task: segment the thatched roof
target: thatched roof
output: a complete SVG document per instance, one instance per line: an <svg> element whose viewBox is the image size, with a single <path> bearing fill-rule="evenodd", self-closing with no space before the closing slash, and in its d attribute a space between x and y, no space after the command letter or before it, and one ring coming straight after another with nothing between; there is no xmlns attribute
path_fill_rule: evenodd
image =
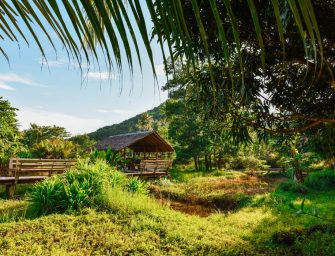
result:
<svg viewBox="0 0 335 256"><path fill-rule="evenodd" d="M174 150L170 144L162 138L159 134L154 131L143 131L145 132L140 132L124 134L119 135L111 136L101 141L97 145L97 149L102 150L109 148L116 150L120 150L128 147L129 148L136 152L173 152Z"/></svg>

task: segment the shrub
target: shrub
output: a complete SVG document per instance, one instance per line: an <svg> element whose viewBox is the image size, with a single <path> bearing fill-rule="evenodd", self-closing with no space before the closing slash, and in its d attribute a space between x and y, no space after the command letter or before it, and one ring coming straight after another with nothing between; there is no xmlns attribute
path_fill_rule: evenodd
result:
<svg viewBox="0 0 335 256"><path fill-rule="evenodd" d="M293 180L289 180L281 183L280 184L278 188L283 191L296 193L300 193L305 194L307 193L307 189L305 185L297 182Z"/></svg>
<svg viewBox="0 0 335 256"><path fill-rule="evenodd" d="M105 208L102 199L108 189L113 188L118 188L125 191L125 192L130 191L133 193L145 193L146 189L144 185L141 181L134 179L129 180L122 174L116 171L105 162L98 160L95 164L91 164L87 161L80 161L76 167L59 176L55 176L35 185L32 190L28 195L30 206L28 210L30 215L36 215L36 216L54 213L63 213L79 211L86 207L98 208L100 207Z"/></svg>
<svg viewBox="0 0 335 256"><path fill-rule="evenodd" d="M309 174L304 183L307 186L313 189L317 190L321 190L321 191L325 190L334 189L335 187L335 171L330 169L326 169L326 170L314 172Z"/></svg>
<svg viewBox="0 0 335 256"><path fill-rule="evenodd" d="M144 183L137 178L129 178L127 182L126 187L128 191L134 193L147 194L148 192L148 191Z"/></svg>
<svg viewBox="0 0 335 256"><path fill-rule="evenodd" d="M77 154L77 147L73 142L64 140L65 139L45 139L47 140L42 140L41 142L34 144L32 150L32 154L34 157L50 159L56 158L57 159L75 158Z"/></svg>
<svg viewBox="0 0 335 256"><path fill-rule="evenodd" d="M230 165L233 169L244 169L248 171L266 170L268 167L265 163L267 162L265 160L261 160L253 156L237 156L237 157L233 159Z"/></svg>
<svg viewBox="0 0 335 256"><path fill-rule="evenodd" d="M119 152L115 151L110 148L106 149L108 150L95 150L95 151L91 153L90 157L91 161L102 160L106 161L106 162L112 166L117 166L115 167L121 168L126 164L127 164Z"/></svg>

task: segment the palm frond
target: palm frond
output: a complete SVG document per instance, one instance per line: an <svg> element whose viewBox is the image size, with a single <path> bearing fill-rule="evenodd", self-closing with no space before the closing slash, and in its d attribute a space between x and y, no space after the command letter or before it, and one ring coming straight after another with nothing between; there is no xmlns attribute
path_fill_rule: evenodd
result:
<svg viewBox="0 0 335 256"><path fill-rule="evenodd" d="M194 51L196 43L201 45L206 56L207 61L210 65L211 59L208 38L210 32L205 29L201 6L202 1L190 0L194 17L201 40L201 42L194 42L184 13L191 11L183 9L184 2L180 0L128 0L126 5L124 0L59 0L11 0L7 1L0 1L0 39L18 42L22 39L29 43L27 32L39 48L44 58L46 44L36 32L36 28L40 29L48 39L48 43L55 47L55 41L50 35L52 30L55 33L70 57L80 64L84 61L89 63L93 60L110 68L115 63L120 71L122 71L122 61L125 57L132 72L135 58L142 68L142 54L146 54L149 59L153 73L155 74L154 58L150 43L150 36L146 18L144 14L148 9L154 28L154 34L152 38L157 37L163 56L164 64L167 65L167 57L164 49L166 44L173 65L176 58L186 59L186 64L194 66L199 60ZM314 62L323 65L323 43L314 9L312 0L271 0L273 15L279 38L285 55L286 34L282 12L283 6L288 6L288 10L299 32L301 40L304 46L306 58L312 51ZM223 55L230 70L230 55L232 46L236 50L240 64L240 71L243 79L243 57L241 52L242 48L238 16L233 6L234 0L210 0L209 4L213 17L218 39L221 43ZM253 24L255 37L260 51L261 65L265 67L266 47L262 30L263 23L258 14L259 0L246 0L250 13L250 18ZM141 53L139 47L139 39L143 42L145 53ZM184 56L176 56L174 51L177 47ZM232 40L227 39L227 28L232 34ZM218 9L218 5L224 6L225 12L221 13ZM103 61L98 53L99 47L103 54ZM1 55L8 57L1 47ZM136 36L135 30L139 31L140 38ZM131 23L132 18L136 20L136 24ZM23 23L28 30L23 30Z"/></svg>

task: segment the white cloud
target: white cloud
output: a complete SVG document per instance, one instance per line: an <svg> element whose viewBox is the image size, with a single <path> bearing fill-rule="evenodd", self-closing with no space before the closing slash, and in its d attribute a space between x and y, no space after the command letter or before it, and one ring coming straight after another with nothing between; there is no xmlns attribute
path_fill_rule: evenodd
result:
<svg viewBox="0 0 335 256"><path fill-rule="evenodd" d="M16 89L15 88L5 84L1 82L0 83L0 89L5 90L11 91L15 91Z"/></svg>
<svg viewBox="0 0 335 256"><path fill-rule="evenodd" d="M74 62L67 58L62 58L54 60L47 59L41 58L39 58L38 61L39 64L48 66L49 67L71 67L78 68L80 67L78 63ZM88 64L86 62L82 62L84 63L81 63L81 68L88 68Z"/></svg>
<svg viewBox="0 0 335 256"><path fill-rule="evenodd" d="M107 122L102 120L91 118L79 117L74 115L66 114L58 112L49 111L39 108L20 108L17 114L18 119L22 130L30 127L30 123L36 123L40 125L56 125L64 127L73 135L83 133L91 132L103 126L108 124Z"/></svg>
<svg viewBox="0 0 335 256"><path fill-rule="evenodd" d="M102 109L98 109L97 112L102 113L110 113L117 114L125 116L127 116L135 114L135 112L130 110L116 109L110 110Z"/></svg>
<svg viewBox="0 0 335 256"><path fill-rule="evenodd" d="M165 68L164 64L157 64L159 65L155 65L155 69L157 76L165 76Z"/></svg>
<svg viewBox="0 0 335 256"><path fill-rule="evenodd" d="M8 84L12 83L15 83L22 84L34 87L41 87L46 88L47 86L40 84L36 82L30 78L13 73L3 73L5 74L0 74L0 89L8 90L12 90L12 91L16 90L16 89Z"/></svg>
<svg viewBox="0 0 335 256"><path fill-rule="evenodd" d="M87 75L88 78L99 80L116 80L117 78L114 74L110 72L105 71L103 72L88 72Z"/></svg>
<svg viewBox="0 0 335 256"><path fill-rule="evenodd" d="M69 62L64 59L56 60L48 60L48 61L41 59L39 62L40 64L49 66L50 67L56 67L69 65Z"/></svg>

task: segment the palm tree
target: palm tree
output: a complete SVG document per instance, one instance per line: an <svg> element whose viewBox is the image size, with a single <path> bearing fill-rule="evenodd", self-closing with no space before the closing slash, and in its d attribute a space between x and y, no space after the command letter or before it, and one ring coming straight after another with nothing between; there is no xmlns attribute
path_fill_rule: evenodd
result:
<svg viewBox="0 0 335 256"><path fill-rule="evenodd" d="M193 51L192 40L185 16L184 4L190 4L201 38L201 44L210 62L208 35L209 31L205 31L200 1L194 0L91 0L64 0L60 1L50 0L9 0L0 2L0 39L20 42L22 38L27 44L31 43L22 25L23 22L45 58L45 43L35 32L37 27L43 31L51 45L55 47L54 39L50 36L51 32L55 33L67 52L68 56L80 64L84 61L90 63L95 60L111 69L114 59L119 70L122 71L122 59L125 57L131 70L135 59L141 62L138 40L142 40L146 49L146 53L151 63L153 72L155 72L152 52L150 46L150 36L144 14L144 9L149 11L154 27L154 34L160 45L165 65L167 60L164 45L168 46L170 58L174 59L173 49L176 45L183 48L185 54L183 57L188 64L193 64L198 60ZM293 19L297 30L298 30L306 52L314 51L314 60L323 59L323 53L322 42L312 0L245 0L241 1L233 0L208 0L210 5L210 14L213 21L213 27L218 33L218 39L222 45L221 49L228 64L231 56L229 48L232 42L240 58L240 67L243 71L243 63L240 51L241 45L241 35L239 29L239 24L234 7L234 3L245 3L254 29L248 32L255 34L261 54L261 64L265 65L265 51L261 21L258 11L264 3L270 4L269 14L274 17L272 26L277 30L278 37L282 44L283 56L285 52L285 25L288 19ZM137 38L131 21L131 17L135 18L138 31L141 36ZM227 40L227 30L232 31L233 37L233 42ZM102 51L105 58L101 60L98 54L98 47ZM0 51L5 58L9 58L0 44ZM230 25L224 27L223 22ZM222 8L226 9L224 13L221 12Z"/></svg>
<svg viewBox="0 0 335 256"><path fill-rule="evenodd" d="M141 131L149 131L153 129L153 125L154 121L152 117L149 113L145 112L140 117L136 125L137 128Z"/></svg>

